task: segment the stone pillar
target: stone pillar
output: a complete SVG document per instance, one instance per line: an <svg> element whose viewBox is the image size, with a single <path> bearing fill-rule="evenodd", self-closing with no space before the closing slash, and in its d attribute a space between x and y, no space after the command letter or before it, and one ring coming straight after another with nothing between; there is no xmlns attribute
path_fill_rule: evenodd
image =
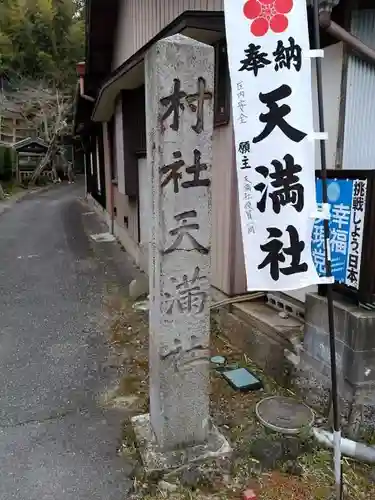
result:
<svg viewBox="0 0 375 500"><path fill-rule="evenodd" d="M209 419L209 348L210 314L209 304L211 225L211 176L213 120L214 48L180 35L176 35L157 43L147 56L145 76L146 85L147 133L148 138L147 153L152 182L152 208L151 243L149 252L150 288L150 406L151 424L161 447L170 448L205 442L207 438Z"/></svg>
<svg viewBox="0 0 375 500"><path fill-rule="evenodd" d="M150 448L143 455L146 468L167 468L182 464L184 455L188 461L222 454L230 450L228 443L209 422L210 261L211 241L211 178L212 156L214 67L214 48L181 35L175 35L157 42L147 55L145 69L148 173L151 177L151 242L149 246L150 304L150 416L136 417L133 421L140 442L148 441ZM175 454L172 450L188 448L190 452ZM155 450L163 450L163 456L155 457Z"/></svg>

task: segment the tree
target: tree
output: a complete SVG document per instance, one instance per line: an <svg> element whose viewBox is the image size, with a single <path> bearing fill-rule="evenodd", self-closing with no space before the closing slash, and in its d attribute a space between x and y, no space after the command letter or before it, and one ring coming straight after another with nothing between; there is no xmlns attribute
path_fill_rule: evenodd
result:
<svg viewBox="0 0 375 500"><path fill-rule="evenodd" d="M53 157L59 136L68 129L68 116L72 106L76 77L76 63L84 58L84 0L0 0L0 77L2 84L0 91L0 116L9 111L15 112L23 118L26 123L48 142L49 146L47 154L32 176L34 181ZM7 85L4 90L4 81Z"/></svg>
<svg viewBox="0 0 375 500"><path fill-rule="evenodd" d="M63 93L56 87L54 88L41 82L37 86L35 82L24 82L20 81L16 91L1 94L0 105L0 114L4 113L9 110L19 113L29 128L37 131L38 135L48 143L48 149L46 154L32 175L31 182L35 182L52 159L53 161L59 139L62 135L71 133L70 127L69 118L71 113L72 103L72 95L67 93ZM54 169L54 178L58 178Z"/></svg>
<svg viewBox="0 0 375 500"><path fill-rule="evenodd" d="M34 172L31 179L32 183L36 181L51 160L52 165L54 180L57 181L57 175L54 160L56 154L58 141L61 136L69 132L68 116L71 110L71 99L61 94L58 89L55 89L55 93L51 95L43 89L36 95L36 108L40 111L35 114L37 120L39 119L43 125L44 133L49 145L46 154L39 165Z"/></svg>
<svg viewBox="0 0 375 500"><path fill-rule="evenodd" d="M70 128L69 117L71 113L72 103L72 95L68 93L62 93L57 87L53 87L43 82L28 82L20 80L17 84L13 83L13 90L10 92L4 92L0 94L0 115L5 114L10 110L22 117L24 122L28 128L36 131L38 135L48 143L48 149L46 154L32 175L31 182L35 182L49 163L53 160L57 145L60 137L71 132ZM55 179L57 178L56 170L53 170Z"/></svg>
<svg viewBox="0 0 375 500"><path fill-rule="evenodd" d="M0 0L0 72L11 79L15 77L24 77L34 79L47 79L61 88L75 83L75 63L84 57L84 3L80 0Z"/></svg>

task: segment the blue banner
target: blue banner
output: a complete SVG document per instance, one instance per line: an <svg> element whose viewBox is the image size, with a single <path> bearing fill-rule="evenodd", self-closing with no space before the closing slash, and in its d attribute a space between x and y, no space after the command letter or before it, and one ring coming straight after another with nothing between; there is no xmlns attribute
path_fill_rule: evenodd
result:
<svg viewBox="0 0 375 500"><path fill-rule="evenodd" d="M358 289L359 285L365 209L367 181L352 179L329 179L327 183L328 193L328 202L330 206L330 243L332 266L332 273L336 282ZM320 277L326 276L325 263L324 228L324 220L316 220L313 228L312 241L312 253L315 266ZM316 189L318 206L322 205L322 179L316 179Z"/></svg>

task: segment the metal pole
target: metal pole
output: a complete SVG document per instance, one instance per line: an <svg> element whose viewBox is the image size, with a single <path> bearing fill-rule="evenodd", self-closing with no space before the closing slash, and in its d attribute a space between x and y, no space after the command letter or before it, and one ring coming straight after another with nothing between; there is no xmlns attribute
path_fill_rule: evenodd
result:
<svg viewBox="0 0 375 500"><path fill-rule="evenodd" d="M228 260L229 286L229 297L232 298L235 294L235 283L236 249L237 212L238 199L237 186L236 155L236 151L234 129L232 125L232 136L233 144L231 162L231 175L230 198L230 207L231 215L230 220L231 220L229 233ZM229 303L228 308L229 313L233 313L233 305Z"/></svg>
<svg viewBox="0 0 375 500"><path fill-rule="evenodd" d="M335 334L333 302L333 295L332 284L327 284L327 294L328 316L330 350L331 372L331 382L332 386L331 391L333 414L334 442L334 468L336 492L336 496L337 500L341 500L342 496L341 451L341 439L340 416L337 377L336 355ZM319 132L325 132L322 80L322 65L321 58L317 57L316 62L317 88L319 123ZM327 184L326 144L324 139L320 141L321 164L321 174L323 193L323 203L328 203ZM325 256L326 274L328 278L332 277L332 270L330 246L330 237L329 221L324 219ZM314 31L315 49L321 49L320 34L319 11L319 0L314 0Z"/></svg>

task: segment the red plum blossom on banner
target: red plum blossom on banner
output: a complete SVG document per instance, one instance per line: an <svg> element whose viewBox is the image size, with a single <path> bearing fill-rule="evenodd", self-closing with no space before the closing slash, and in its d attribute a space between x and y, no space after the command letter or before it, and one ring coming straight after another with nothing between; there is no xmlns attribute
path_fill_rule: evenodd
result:
<svg viewBox="0 0 375 500"><path fill-rule="evenodd" d="M288 18L286 14L290 13L293 7L293 0L248 0L244 6L244 14L246 18L251 20L251 32L254 36L261 37L265 35L270 29L275 33L282 33L288 29Z"/></svg>

